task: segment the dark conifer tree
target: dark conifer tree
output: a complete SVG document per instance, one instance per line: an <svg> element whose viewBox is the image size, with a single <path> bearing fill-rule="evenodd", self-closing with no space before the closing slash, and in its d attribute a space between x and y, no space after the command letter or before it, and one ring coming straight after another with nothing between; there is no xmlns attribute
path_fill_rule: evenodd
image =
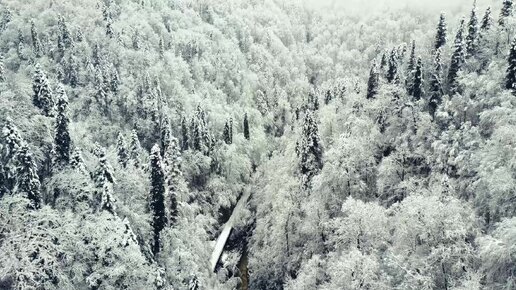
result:
<svg viewBox="0 0 516 290"><path fill-rule="evenodd" d="M452 55L451 62L448 75L448 82L450 95L452 95L459 92L458 75L463 65L465 58L465 52L464 35L463 37L464 31L464 19L462 19L459 26L456 36L454 44L454 50Z"/></svg>
<svg viewBox="0 0 516 290"><path fill-rule="evenodd" d="M378 93L380 77L378 70L377 64L375 59L372 65L369 76L367 92L366 99L370 99L374 98L377 93Z"/></svg>
<svg viewBox="0 0 516 290"><path fill-rule="evenodd" d="M16 160L18 165L16 169L17 191L22 194L30 200L29 208L34 209L39 209L41 205L40 182L38 177L36 164L28 147L25 143L16 153Z"/></svg>
<svg viewBox="0 0 516 290"><path fill-rule="evenodd" d="M161 156L163 157L165 156L165 152L167 152L171 144L171 139L173 138L172 134L171 129L170 119L166 115L161 122L160 136L160 140Z"/></svg>
<svg viewBox="0 0 516 290"><path fill-rule="evenodd" d="M113 66L111 70L110 81L110 89L115 95L119 92L120 80L119 74L117 69Z"/></svg>
<svg viewBox="0 0 516 290"><path fill-rule="evenodd" d="M70 159L70 164L71 168L81 173L85 173L84 174L88 173L83 159L81 150L79 148L75 148L72 153Z"/></svg>
<svg viewBox="0 0 516 290"><path fill-rule="evenodd" d="M468 25L468 34L466 37L466 51L468 56L471 56L475 54L477 50L478 44L478 33L479 29L478 24L478 20L476 12L476 1L471 11L470 18Z"/></svg>
<svg viewBox="0 0 516 290"><path fill-rule="evenodd" d="M393 83L397 80L398 76L398 59L396 49L393 49L390 54L389 60L388 63L388 69L386 78L389 83Z"/></svg>
<svg viewBox="0 0 516 290"><path fill-rule="evenodd" d="M132 130L130 144L130 148L129 152L131 161L132 163L135 167L139 167L140 165L140 158L141 150L142 150L138 136L136 130Z"/></svg>
<svg viewBox="0 0 516 290"><path fill-rule="evenodd" d="M422 97L424 93L423 86L423 73L422 62L421 57L418 57L415 69L414 75L414 79L411 91L413 96L415 100L420 100Z"/></svg>
<svg viewBox="0 0 516 290"><path fill-rule="evenodd" d="M112 166L108 162L106 156L105 148L98 148L98 152L99 162L93 174L93 179L95 183L96 191L96 198L98 210L105 210L113 214L116 214L115 199L113 194L112 187L115 182Z"/></svg>
<svg viewBox="0 0 516 290"><path fill-rule="evenodd" d="M160 236L161 232L165 227L167 223L167 216L165 202L166 187L165 186L165 179L159 145L156 144L152 147L150 159L150 169L151 173L150 180L151 187L150 192L150 207L152 214L153 240L152 249L153 254L157 255L161 248L161 240Z"/></svg>
<svg viewBox="0 0 516 290"><path fill-rule="evenodd" d="M223 139L226 144L231 144L231 132L230 125L228 121L226 121L225 124L223 134Z"/></svg>
<svg viewBox="0 0 516 290"><path fill-rule="evenodd" d="M6 81L5 80L5 71L4 58L2 54L0 52L0 82Z"/></svg>
<svg viewBox="0 0 516 290"><path fill-rule="evenodd" d="M447 38L446 37L447 31L445 15L444 13L441 13L439 21L437 28L437 33L436 35L434 49L438 49L444 46L446 43Z"/></svg>
<svg viewBox="0 0 516 290"><path fill-rule="evenodd" d="M8 118L5 125L2 129L0 141L0 198L7 193L11 193L15 186L16 182L16 178L15 174L17 166L16 157L16 153L20 150L24 143L24 142L17 129L9 118Z"/></svg>
<svg viewBox="0 0 516 290"><path fill-rule="evenodd" d="M504 26L505 24L506 18L507 18L512 15L513 3L513 1L511 0L503 0L502 8L501 11L498 23L499 23L500 26Z"/></svg>
<svg viewBox="0 0 516 290"><path fill-rule="evenodd" d="M433 67L433 71L431 75L430 87L430 91L429 110L431 116L434 117L438 106L441 102L441 100L443 93L442 76L441 78L442 72L441 49L437 49L434 54Z"/></svg>
<svg viewBox="0 0 516 290"><path fill-rule="evenodd" d="M245 139L250 140L250 135L249 126L248 115L246 112L244 116L243 127L243 131Z"/></svg>
<svg viewBox="0 0 516 290"><path fill-rule="evenodd" d="M331 89L327 89L325 95L324 101L325 105L327 105L331 102L332 98L333 98Z"/></svg>
<svg viewBox="0 0 516 290"><path fill-rule="evenodd" d="M79 80L79 66L76 61L75 57L70 54L69 58L67 63L66 78L67 81L70 86L75 88L78 84Z"/></svg>
<svg viewBox="0 0 516 290"><path fill-rule="evenodd" d="M506 89L512 90L514 94L515 92L516 94L516 39L515 39L512 44L509 54L508 61L508 67L506 71L506 76L505 85Z"/></svg>
<svg viewBox="0 0 516 290"><path fill-rule="evenodd" d="M115 34L112 26L112 21L110 17L107 21L106 26L106 36L110 38L113 38Z"/></svg>
<svg viewBox="0 0 516 290"><path fill-rule="evenodd" d="M183 117L181 121L181 133L182 137L181 142L181 150L184 151L189 149L189 141L190 143L188 132L188 128L187 121L185 117Z"/></svg>
<svg viewBox="0 0 516 290"><path fill-rule="evenodd" d="M382 71L383 72L387 66L388 64L388 59L387 52L384 52L382 55L382 56L380 64L380 68Z"/></svg>
<svg viewBox="0 0 516 290"><path fill-rule="evenodd" d="M35 57L40 57L42 52L42 47L37 30L35 24L33 20L31 20L31 35L33 48L34 54L37 56Z"/></svg>
<svg viewBox="0 0 516 290"><path fill-rule="evenodd" d="M181 167L181 154L178 141L175 137L171 136L169 145L164 157L165 169L165 173L167 177L166 183L168 190L168 201L169 217L168 219L171 225L174 225L177 220L178 212L178 198L183 190L186 188L186 184L182 174Z"/></svg>
<svg viewBox="0 0 516 290"><path fill-rule="evenodd" d="M129 154L125 140L125 139L122 133L118 134L116 149L117 147L117 154L119 163L121 164L123 168L127 167L127 166L129 162Z"/></svg>
<svg viewBox="0 0 516 290"><path fill-rule="evenodd" d="M55 164L59 164L64 165L69 163L70 159L71 144L71 140L69 130L68 103L68 98L65 91L63 86L60 85L57 92L58 96L57 103L57 111L55 129L54 145L55 153Z"/></svg>
<svg viewBox="0 0 516 290"><path fill-rule="evenodd" d="M313 177L319 173L323 166L322 154L323 154L322 144L320 138L318 130L318 126L311 111L307 111L305 116L301 139L297 146L297 152L299 159L299 170L302 177L302 183L304 188L309 187Z"/></svg>
<svg viewBox="0 0 516 290"><path fill-rule="evenodd" d="M68 48L72 46L73 40L70 32L65 21L64 17L61 15L59 15L58 20L58 28L60 32L61 39L64 46L64 48Z"/></svg>
<svg viewBox="0 0 516 290"><path fill-rule="evenodd" d="M414 83L414 78L416 63L417 59L416 58L416 53L415 49L416 47L414 39L412 42L411 51L407 68L406 87L409 94L410 95L412 95L412 91Z"/></svg>
<svg viewBox="0 0 516 290"><path fill-rule="evenodd" d="M35 68L35 73L33 77L33 86L32 84L33 92L33 103L37 108L41 109L46 116L52 116L54 109L54 100L52 95L52 91L48 82L46 75L41 68L41 67L38 63Z"/></svg>
<svg viewBox="0 0 516 290"><path fill-rule="evenodd" d="M481 31L486 31L490 29L492 25L493 20L492 19L491 13L491 9L489 6L486 10L482 20L481 27Z"/></svg>

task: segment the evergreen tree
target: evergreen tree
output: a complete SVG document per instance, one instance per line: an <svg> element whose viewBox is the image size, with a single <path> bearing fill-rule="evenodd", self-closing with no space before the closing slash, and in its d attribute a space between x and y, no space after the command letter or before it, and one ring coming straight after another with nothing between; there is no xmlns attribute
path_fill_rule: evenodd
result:
<svg viewBox="0 0 516 290"><path fill-rule="evenodd" d="M459 28L457 32L454 44L454 50L452 56L448 76L449 93L452 95L459 92L458 75L463 65L465 58L465 54L464 39L463 35L464 31L464 19L462 19L460 23Z"/></svg>
<svg viewBox="0 0 516 290"><path fill-rule="evenodd" d="M17 187L17 191L21 193L30 200L29 208L35 209L39 209L41 207L40 184L39 177L38 177L36 164L29 150L28 146L25 144L21 146L20 150L16 152L17 167L16 172Z"/></svg>
<svg viewBox="0 0 516 290"><path fill-rule="evenodd" d="M68 99L64 88L61 84L58 89L57 110L55 129L54 146L56 156L55 157L55 164L68 164L70 160L71 140L69 130L68 103Z"/></svg>
<svg viewBox="0 0 516 290"><path fill-rule="evenodd" d="M187 121L185 117L183 117L181 121L181 133L182 137L181 144L181 150L184 151L189 149L189 143L190 141L188 135L188 130Z"/></svg>
<svg viewBox="0 0 516 290"><path fill-rule="evenodd" d="M508 62L508 67L506 71L506 80L505 85L506 89L512 90L514 94L515 92L516 94L516 39L514 39L509 53Z"/></svg>
<svg viewBox="0 0 516 290"><path fill-rule="evenodd" d="M8 118L5 125L2 129L0 141L0 197L7 193L10 193L14 189L16 181L16 170L17 166L16 161L16 153L20 150L24 143L24 142L17 129L9 118Z"/></svg>
<svg viewBox="0 0 516 290"><path fill-rule="evenodd" d="M87 170L83 159L81 150L79 148L75 148L71 155L70 160L70 164L71 168L79 172L87 174L85 173L89 172Z"/></svg>
<svg viewBox="0 0 516 290"><path fill-rule="evenodd" d="M5 80L5 73L4 58L2 54L0 52L0 82L6 81Z"/></svg>
<svg viewBox="0 0 516 290"><path fill-rule="evenodd" d="M96 191L96 198L97 202L98 210L105 210L113 214L116 214L115 199L112 190L112 186L115 181L113 170L111 166L108 162L106 157L106 153L104 148L98 148L98 152L99 162L93 174L93 179L95 183Z"/></svg>
<svg viewBox="0 0 516 290"><path fill-rule="evenodd" d="M171 144L171 139L173 138L172 134L171 129L170 119L166 116L165 115L161 124L160 136L160 140L161 156L163 157L165 156L165 152L167 152Z"/></svg>
<svg viewBox="0 0 516 290"><path fill-rule="evenodd" d="M96 43L93 48L92 55L92 62L95 67L99 66L100 65L102 61L102 57L100 49L100 45L97 43Z"/></svg>
<svg viewBox="0 0 516 290"><path fill-rule="evenodd" d="M390 54L388 65L388 69L386 78L389 83L392 83L396 81L398 77L398 60L397 53L395 49L393 49Z"/></svg>
<svg viewBox="0 0 516 290"><path fill-rule="evenodd" d="M233 123L232 119L228 120L227 120L224 127L223 135L223 139L226 144L232 144L232 129Z"/></svg>
<svg viewBox="0 0 516 290"><path fill-rule="evenodd" d="M446 37L447 31L445 15L444 13L441 13L439 21L437 28L437 33L435 39L435 44L433 48L438 49L442 47L446 44Z"/></svg>
<svg viewBox="0 0 516 290"><path fill-rule="evenodd" d="M503 0L502 8L501 11L498 23L499 23L500 26L504 26L506 18L507 18L512 15L513 4L512 0Z"/></svg>
<svg viewBox="0 0 516 290"><path fill-rule="evenodd" d="M122 133L118 133L117 144L117 154L119 163L121 164L123 168L127 167L127 165L129 161L129 152L128 152L126 144L125 139Z"/></svg>
<svg viewBox="0 0 516 290"><path fill-rule="evenodd" d="M35 20L31 20L31 35L33 48L34 54L37 56L35 57L40 57L42 52L42 47L34 21Z"/></svg>
<svg viewBox="0 0 516 290"><path fill-rule="evenodd" d="M174 225L177 220L178 212L178 198L182 190L186 187L184 179L182 174L181 167L181 155L178 141L175 137L171 136L170 143L164 157L165 169L165 173L167 177L167 181L169 205L168 204L169 213L169 217L168 219L171 225Z"/></svg>
<svg viewBox="0 0 516 290"><path fill-rule="evenodd" d="M120 80L119 74L117 69L113 65L111 72L110 82L110 86L111 92L112 92L116 95L119 92Z"/></svg>
<svg viewBox="0 0 516 290"><path fill-rule="evenodd" d="M323 167L322 152L323 154L322 145L318 130L318 126L311 111L307 111L304 122L301 141L297 145L297 152L299 159L299 168L302 178L302 183L304 188L309 187L312 179Z"/></svg>
<svg viewBox="0 0 516 290"><path fill-rule="evenodd" d="M35 73L33 77L33 86L32 84L33 92L33 103L37 108L41 109L46 116L52 116L54 109L54 102L51 89L47 79L46 75L41 68L41 67L38 63L35 68Z"/></svg>
<svg viewBox="0 0 516 290"><path fill-rule="evenodd" d="M73 40L70 32L65 21L64 17L61 15L59 15L58 20L58 27L60 34L61 39L64 46L64 48L68 48L72 46Z"/></svg>
<svg viewBox="0 0 516 290"><path fill-rule="evenodd" d="M151 187L150 192L150 207L152 214L153 242L152 247L152 251L154 255L158 254L161 248L161 240L160 236L161 232L165 227L167 223L167 218L165 202L165 196L166 192L165 183L165 179L159 145L156 144L152 147L150 159L150 169L151 173L150 180Z"/></svg>
<svg viewBox="0 0 516 290"><path fill-rule="evenodd" d="M365 98L370 99L374 98L377 93L378 93L380 77L376 61L374 61L370 71L368 83L367 94Z"/></svg>
<svg viewBox="0 0 516 290"><path fill-rule="evenodd" d="M106 36L110 38L113 38L115 33L114 32L112 25L112 21L110 17L107 21L106 26Z"/></svg>
<svg viewBox="0 0 516 290"><path fill-rule="evenodd" d="M415 46L415 42L413 39L411 49L411 53L409 58L409 62L407 66L407 70L406 87L409 94L410 95L414 94L413 93L412 91L414 83L414 78L416 63L416 54L415 50L416 44Z"/></svg>
<svg viewBox="0 0 516 290"><path fill-rule="evenodd" d="M479 29L478 24L478 20L476 12L476 1L471 12L470 19L468 25L468 34L466 37L466 51L468 56L472 56L476 52L478 44L478 33Z"/></svg>
<svg viewBox="0 0 516 290"><path fill-rule="evenodd" d="M243 131L245 139L250 140L250 135L249 126L248 115L246 112L244 116L243 127Z"/></svg>
<svg viewBox="0 0 516 290"><path fill-rule="evenodd" d="M66 71L66 79L68 83L71 87L75 87L78 85L79 79L79 67L76 61L74 56L70 55L69 59L68 60L68 67Z"/></svg>
<svg viewBox="0 0 516 290"><path fill-rule="evenodd" d="M380 63L380 67L382 71L384 71L388 63L387 51L386 53L385 51L382 55L381 61Z"/></svg>
<svg viewBox="0 0 516 290"><path fill-rule="evenodd" d="M414 75L414 79L411 91L413 96L415 100L420 100L424 93L423 86L423 81L422 62L421 57L418 57L415 69Z"/></svg>
<svg viewBox="0 0 516 290"><path fill-rule="evenodd" d="M442 77L441 79L442 72L441 49L437 49L434 54L433 67L433 71L431 75L430 88L430 95L429 106L430 116L434 117L438 106L441 102L442 94L443 96Z"/></svg>
<svg viewBox="0 0 516 290"><path fill-rule="evenodd" d="M130 152L129 152L132 163L135 167L139 167L140 165L140 158L141 150L142 150L138 136L136 130L132 130L131 136L130 147Z"/></svg>
<svg viewBox="0 0 516 290"><path fill-rule="evenodd" d="M491 9L489 6L486 10L482 20L481 26L481 30L484 31L486 31L490 29L493 21L491 15Z"/></svg>

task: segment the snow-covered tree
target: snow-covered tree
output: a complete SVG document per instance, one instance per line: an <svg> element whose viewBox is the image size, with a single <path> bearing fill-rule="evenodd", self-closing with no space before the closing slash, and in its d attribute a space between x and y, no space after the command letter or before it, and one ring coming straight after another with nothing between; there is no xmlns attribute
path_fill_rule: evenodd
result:
<svg viewBox="0 0 516 290"><path fill-rule="evenodd" d="M513 1L511 0L503 0L502 8L501 11L498 22L500 26L505 26L506 19L513 14Z"/></svg>
<svg viewBox="0 0 516 290"><path fill-rule="evenodd" d="M152 251L155 256L160 252L162 243L161 238L161 232L165 227L167 223L166 196L166 188L164 172L159 145L156 144L152 147L150 159L150 182L151 186L150 191L149 206L152 213L152 226L153 230L152 243Z"/></svg>
<svg viewBox="0 0 516 290"><path fill-rule="evenodd" d="M42 203L41 198L40 182L39 177L37 173L37 169L36 164L32 155L29 151L28 145L22 145L20 149L16 152L16 156L15 156L17 164L16 169L16 184L15 191L21 194L25 197L30 201L29 208L34 209L39 209Z"/></svg>
<svg viewBox="0 0 516 290"><path fill-rule="evenodd" d="M57 91L57 109L55 127L54 148L55 154L55 163L64 165L70 163L71 141L69 129L68 104L68 98L65 91L64 86L60 85Z"/></svg>
<svg viewBox="0 0 516 290"><path fill-rule="evenodd" d="M442 72L441 49L437 49L434 53L433 64L430 83L430 91L429 110L432 117L434 117L438 106L440 105L443 93Z"/></svg>
<svg viewBox="0 0 516 290"><path fill-rule="evenodd" d="M305 116L302 132L301 140L298 143L297 148L297 152L299 160L299 169L302 179L302 183L304 187L309 187L313 177L319 173L323 166L323 151L321 139L320 139L318 126L312 112L308 111Z"/></svg>
<svg viewBox="0 0 516 290"><path fill-rule="evenodd" d="M511 46L508 59L508 67L506 71L505 88L514 91L512 92L516 92L516 40L514 40Z"/></svg>
<svg viewBox="0 0 516 290"><path fill-rule="evenodd" d="M246 112L244 115L243 126L243 130L244 138L248 140L250 139L249 122L248 118L248 114Z"/></svg>
<svg viewBox="0 0 516 290"><path fill-rule="evenodd" d="M138 135L136 131L137 130L132 130L129 148L129 154L131 162L135 167L139 167L141 165L140 162L141 162L140 158L142 149L140 143Z"/></svg>
<svg viewBox="0 0 516 290"><path fill-rule="evenodd" d="M468 33L466 37L466 52L468 56L471 56L475 54L477 50L478 44L478 36L479 30L478 19L476 9L476 2L471 10L470 19L468 23Z"/></svg>
<svg viewBox="0 0 516 290"><path fill-rule="evenodd" d="M452 95L459 92L458 75L461 70L465 60L465 50L464 35L463 37L464 31L464 19L462 19L458 28L454 44L454 48L451 60L451 62L448 74L448 85L450 94Z"/></svg>
<svg viewBox="0 0 516 290"><path fill-rule="evenodd" d="M437 33L436 33L434 49L438 49L443 47L446 43L447 37L447 29L445 15L444 13L441 13L439 21L437 28Z"/></svg>
<svg viewBox="0 0 516 290"><path fill-rule="evenodd" d="M423 97L424 93L423 76L423 66L421 57L417 57L417 62L415 68L413 84L411 90L412 96L413 96L415 100L419 100Z"/></svg>
<svg viewBox="0 0 516 290"><path fill-rule="evenodd" d="M482 30L480 31L486 31L490 29L492 25L493 21L491 14L491 9L492 8L488 7L485 12L484 16L483 16L480 29Z"/></svg>
<svg viewBox="0 0 516 290"><path fill-rule="evenodd" d="M379 86L380 76L376 62L377 61L374 61L370 71L369 76L367 91L367 94L366 98L368 99L372 99L378 92Z"/></svg>
<svg viewBox="0 0 516 290"><path fill-rule="evenodd" d="M123 134L120 132L118 135L116 149L117 147L117 154L119 163L125 168L128 165L130 156L127 147Z"/></svg>
<svg viewBox="0 0 516 290"><path fill-rule="evenodd" d="M98 158L99 156L98 164L93 174L93 179L95 183L96 189L96 196L95 198L98 211L105 210L112 214L116 214L115 212L116 208L114 195L113 190L113 184L115 183L114 172L106 157L106 152L104 148L99 148Z"/></svg>
<svg viewBox="0 0 516 290"><path fill-rule="evenodd" d="M35 72L33 78L33 83L32 87L33 91L33 103L37 108L41 109L45 116L53 116L54 110L54 101L52 91L45 73L41 68L41 67L38 63L35 68Z"/></svg>

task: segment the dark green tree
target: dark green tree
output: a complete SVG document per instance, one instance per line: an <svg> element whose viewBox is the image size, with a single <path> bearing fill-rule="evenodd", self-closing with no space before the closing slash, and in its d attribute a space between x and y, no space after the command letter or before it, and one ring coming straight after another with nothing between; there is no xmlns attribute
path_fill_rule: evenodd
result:
<svg viewBox="0 0 516 290"><path fill-rule="evenodd" d="M6 81L5 80L5 71L4 58L2 54L0 52L0 82Z"/></svg>
<svg viewBox="0 0 516 290"><path fill-rule="evenodd" d="M121 131L118 135L116 149L117 147L117 154L119 163L121 164L123 168L127 167L127 166L129 162L129 154L125 140L125 139Z"/></svg>
<svg viewBox="0 0 516 290"><path fill-rule="evenodd" d="M140 157L142 149L140 143L136 130L132 130L131 136L129 153L132 164L136 167L140 167Z"/></svg>
<svg viewBox="0 0 516 290"><path fill-rule="evenodd" d="M223 139L226 144L232 144L232 119L230 120L226 120L226 122L224 128L223 135Z"/></svg>
<svg viewBox="0 0 516 290"><path fill-rule="evenodd" d="M459 26L456 36L454 44L454 50L452 55L451 62L448 75L448 83L450 95L452 95L459 92L458 75L461 70L465 60L465 52L464 35L463 37L464 31L464 19L462 19Z"/></svg>
<svg viewBox="0 0 516 290"><path fill-rule="evenodd" d="M398 78L398 58L397 54L396 49L393 49L390 54L389 60L388 63L388 68L386 77L388 82L390 83L394 83Z"/></svg>
<svg viewBox="0 0 516 290"><path fill-rule="evenodd" d="M441 78L443 68L442 67L441 53L441 49L437 49L434 54L433 65L433 71L431 75L430 87L430 91L429 110L431 116L434 117L437 109L438 105L440 105L443 94L443 90L442 77Z"/></svg>
<svg viewBox="0 0 516 290"><path fill-rule="evenodd" d="M188 127L186 117L183 117L181 121L181 133L182 137L181 142L181 150L184 151L189 149L189 141L190 143L188 132Z"/></svg>
<svg viewBox="0 0 516 290"><path fill-rule="evenodd" d="M84 174L88 173L83 159L81 150L79 148L75 148L72 153L70 159L70 164L71 168L81 173L85 173Z"/></svg>
<svg viewBox="0 0 516 290"><path fill-rule="evenodd" d="M446 44L447 38L447 29L445 15L444 13L441 13L439 21L437 28L437 33L436 33L434 49L438 49L442 47Z"/></svg>
<svg viewBox="0 0 516 290"><path fill-rule="evenodd" d="M315 175L317 175L323 166L323 161L322 157L323 151L322 145L318 130L318 126L311 111L307 111L305 116L301 139L298 143L296 149L299 160L299 169L302 179L302 184L304 188L310 187L311 181Z"/></svg>
<svg viewBox="0 0 516 290"><path fill-rule="evenodd" d="M511 48L509 53L508 62L508 67L506 71L506 76L505 85L506 89L512 90L513 93L516 93L516 39L512 42Z"/></svg>
<svg viewBox="0 0 516 290"><path fill-rule="evenodd" d="M104 148L98 148L97 153L99 158L99 162L93 174L93 179L95 183L96 191L96 195L95 199L97 202L97 210L105 210L115 215L116 215L115 211L116 209L115 202L116 202L114 197L112 187L115 182L114 172L106 157L106 153Z"/></svg>
<svg viewBox="0 0 516 290"><path fill-rule="evenodd" d="M412 95L413 96L415 100L420 100L422 97L424 93L423 82L423 70L421 57L418 57L415 69L414 75L414 79L411 91Z"/></svg>
<svg viewBox="0 0 516 290"><path fill-rule="evenodd" d="M170 120L168 116L165 116L162 121L161 123L160 136L160 140L161 156L163 157L165 156L165 152L167 152L171 144L171 139L173 138Z"/></svg>
<svg viewBox="0 0 516 290"><path fill-rule="evenodd" d="M512 15L513 3L513 1L511 0L504 0L503 2L501 11L498 23L499 23L500 26L505 26L506 18L507 18Z"/></svg>
<svg viewBox="0 0 516 290"><path fill-rule="evenodd" d="M40 41L36 26L33 19L32 21L31 19L31 34L33 50L36 57L40 57L42 52L42 48L41 41Z"/></svg>
<svg viewBox="0 0 516 290"><path fill-rule="evenodd" d="M480 26L481 31L486 31L490 29L492 25L493 21L491 14L491 9L489 6L486 10L482 20L481 27Z"/></svg>
<svg viewBox="0 0 516 290"><path fill-rule="evenodd" d="M41 207L41 203L40 182L38 177L36 164L28 147L25 143L16 153L17 168L16 169L17 192L28 198L30 202L29 208L34 209L38 209Z"/></svg>
<svg viewBox="0 0 516 290"><path fill-rule="evenodd" d="M52 91L47 79L46 75L38 63L35 68L35 72L33 78L33 83L32 87L33 89L33 104L38 108L42 110L45 116L53 116L54 110L54 100L52 95Z"/></svg>
<svg viewBox="0 0 516 290"><path fill-rule="evenodd" d="M69 129L68 104L68 98L65 91L63 86L60 85L57 92L57 111L55 127L54 147L55 153L55 157L54 164L66 165L70 162L71 140Z"/></svg>
<svg viewBox="0 0 516 290"><path fill-rule="evenodd" d="M0 142L0 197L8 193L11 193L15 186L16 182L16 170L17 166L16 161L16 153L20 150L24 143L24 141L20 135L18 130L9 117L5 123L4 127L2 128Z"/></svg>
<svg viewBox="0 0 516 290"><path fill-rule="evenodd" d="M154 255L158 254L161 248L161 238L160 236L161 232L165 227L167 223L167 217L165 201L166 188L165 185L165 178L159 145L155 144L151 149L150 164L150 182L151 186L150 193L150 204L149 204L152 214L153 241L152 246L152 251Z"/></svg>
<svg viewBox="0 0 516 290"><path fill-rule="evenodd" d="M64 17L61 15L59 15L58 20L58 27L60 34L61 40L64 46L64 48L68 48L72 46L73 42L73 40L70 32L65 21Z"/></svg>
<svg viewBox="0 0 516 290"><path fill-rule="evenodd" d="M476 12L476 3L475 3L471 11L470 18L468 25L468 33L466 37L466 51L468 56L471 56L475 54L477 50L478 44L478 33L479 31L478 20Z"/></svg>
<svg viewBox="0 0 516 290"><path fill-rule="evenodd" d="M164 157L165 168L165 172L167 179L166 181L168 189L168 211L169 215L168 219L170 224L173 225L176 223L178 215L178 198L183 191L186 190L186 185L181 169L181 153L178 140L173 136L171 136L170 143Z"/></svg>
<svg viewBox="0 0 516 290"><path fill-rule="evenodd" d="M377 65L376 60L374 60L372 65L369 76L368 83L366 99L373 99L378 92L380 79L380 74L379 74Z"/></svg>
<svg viewBox="0 0 516 290"><path fill-rule="evenodd" d="M248 115L249 114L245 113L243 123L243 131L245 139L250 140L250 135L249 126Z"/></svg>

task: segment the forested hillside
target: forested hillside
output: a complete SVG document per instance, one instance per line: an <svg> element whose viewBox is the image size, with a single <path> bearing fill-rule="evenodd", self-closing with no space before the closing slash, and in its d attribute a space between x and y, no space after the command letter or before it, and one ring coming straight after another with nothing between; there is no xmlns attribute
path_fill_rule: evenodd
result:
<svg viewBox="0 0 516 290"><path fill-rule="evenodd" d="M402 5L361 14L346 12L345 4L317 9L298 0L1 0L0 13L0 289L139 289L290 289L392 289L516 290L516 21L513 0L486 0L462 5L448 13L404 9ZM214 272L209 267L216 240L231 216L234 225ZM232 212L241 196L251 196L238 213Z"/></svg>

